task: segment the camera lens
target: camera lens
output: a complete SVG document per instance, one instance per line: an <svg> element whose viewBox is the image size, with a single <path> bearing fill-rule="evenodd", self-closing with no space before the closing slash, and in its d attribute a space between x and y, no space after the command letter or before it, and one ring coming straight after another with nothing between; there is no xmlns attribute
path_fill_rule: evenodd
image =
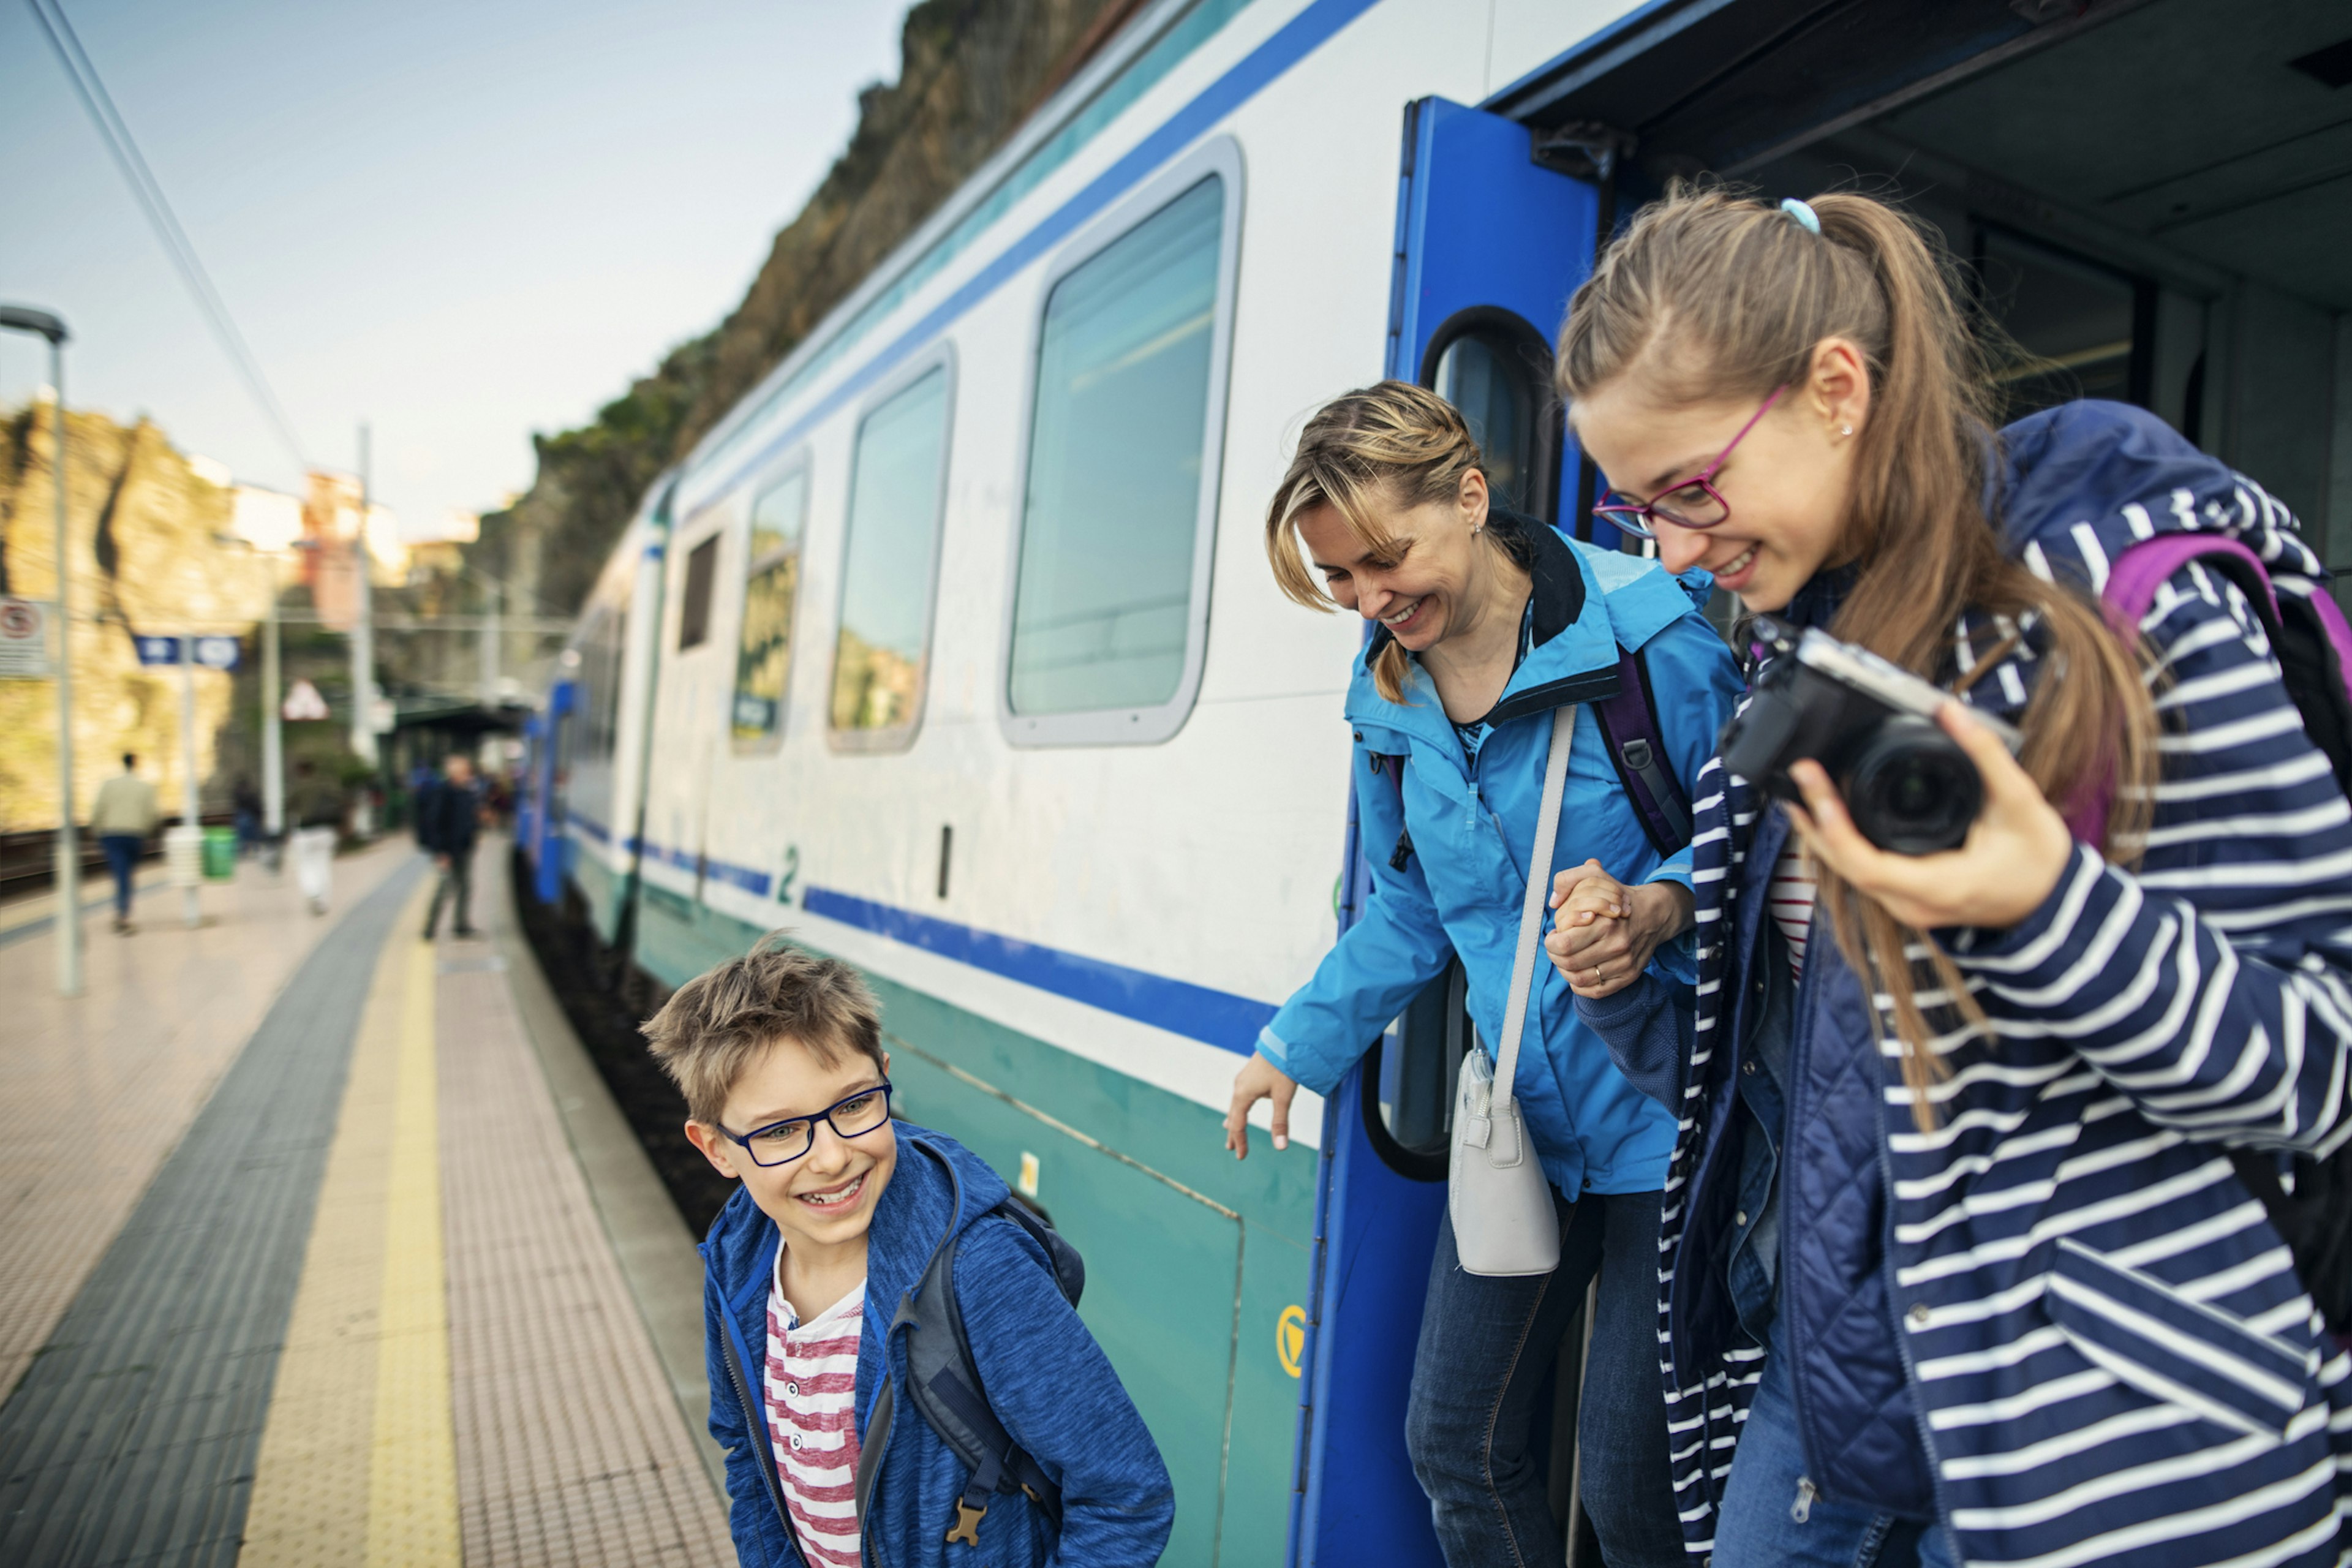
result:
<svg viewBox="0 0 2352 1568"><path fill-rule="evenodd" d="M1972 763L1954 741L1930 721L1908 716L1883 721L1855 752L1840 788L1859 832L1881 847L1899 854L1924 855L1958 847L1982 805L1981 783Z"/></svg>

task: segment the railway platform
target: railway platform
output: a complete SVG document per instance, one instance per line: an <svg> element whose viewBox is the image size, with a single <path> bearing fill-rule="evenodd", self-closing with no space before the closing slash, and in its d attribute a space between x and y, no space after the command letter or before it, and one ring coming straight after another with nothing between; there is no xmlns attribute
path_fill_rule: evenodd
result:
<svg viewBox="0 0 2352 1568"><path fill-rule="evenodd" d="M120 939L90 920L86 995L57 998L47 909L0 911L0 1563L24 1564L715 1564L731 1562L702 1373L699 1261L682 1221L556 1005L512 917L502 838L485 838L474 882L478 938L419 941L431 866L411 845L387 842L339 861L331 914L310 916L290 875L245 865L234 884L206 888L201 927L158 918Z"/></svg>

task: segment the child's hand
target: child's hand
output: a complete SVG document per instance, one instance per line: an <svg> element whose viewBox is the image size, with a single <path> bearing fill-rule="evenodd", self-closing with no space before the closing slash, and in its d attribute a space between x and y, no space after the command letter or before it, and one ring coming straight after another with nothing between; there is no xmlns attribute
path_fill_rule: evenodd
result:
<svg viewBox="0 0 2352 1568"><path fill-rule="evenodd" d="M1261 1056L1253 1054L1234 1079L1231 1105L1225 1122L1226 1146L1239 1160L1246 1157L1248 1151L1247 1118L1255 1102L1263 1098L1272 1100L1272 1139L1276 1151L1286 1149L1288 1139L1288 1114L1298 1085Z"/></svg>

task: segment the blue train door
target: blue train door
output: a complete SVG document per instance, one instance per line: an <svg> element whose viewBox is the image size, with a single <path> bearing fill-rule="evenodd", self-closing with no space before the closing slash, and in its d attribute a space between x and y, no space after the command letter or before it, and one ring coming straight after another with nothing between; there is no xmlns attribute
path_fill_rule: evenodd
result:
<svg viewBox="0 0 2352 1568"><path fill-rule="evenodd" d="M1381 1038L1326 1105L1309 1374L1302 1392L1300 1468L1291 1533L1291 1562L1300 1568L1442 1568L1426 1500L1412 1475L1403 1441L1407 1385L1443 1203L1452 1081L1471 1039L1458 973L1440 979ZM1560 524L1576 510L1578 463L1550 388L1550 345L1571 291L1590 270L1601 214L1597 188L1537 163L1527 126L1443 100L1424 99L1407 109L1386 366L1388 375L1433 386L1464 410L1486 452L1495 489L1513 509ZM1350 808L1341 920L1351 920L1368 886ZM1573 1495L1573 1453L1549 1454L1556 1497ZM1571 1433L1576 1361L1571 1351L1558 1407Z"/></svg>

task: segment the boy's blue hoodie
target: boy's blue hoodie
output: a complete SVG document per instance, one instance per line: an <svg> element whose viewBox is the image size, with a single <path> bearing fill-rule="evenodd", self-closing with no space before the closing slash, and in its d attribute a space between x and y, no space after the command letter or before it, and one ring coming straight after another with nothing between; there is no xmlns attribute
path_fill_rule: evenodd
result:
<svg viewBox="0 0 2352 1568"><path fill-rule="evenodd" d="M869 1229L866 1293L854 1409L862 1448L869 1444L876 1395L888 1378L895 1408L861 1531L865 1562L880 1568L1137 1568L1158 1562L1172 1526L1173 1487L1152 1438L1101 1349L1059 1290L1043 1250L1011 1218L988 1213L1009 1195L1005 1183L983 1162L947 1136L902 1121L892 1122L901 1148ZM742 1190L723 1207L700 1249L706 1264L706 1347L711 1392L710 1430L726 1451L731 1527L740 1561L751 1568L801 1568L804 1561L758 1468L773 1463L758 1411L746 1413L725 1349L730 1338L755 1403L765 1348L766 1310L780 1230ZM978 1531L979 1546L946 1543L968 1471L922 1417L906 1393L907 1347L893 1321L902 1298L913 1290L950 1224L961 1233L955 1269L957 1298L975 1365L998 1419L1062 1490L1061 1527L1020 1493L996 1496ZM956 1213L947 1172L908 1143L919 1139L953 1163L962 1188Z"/></svg>

